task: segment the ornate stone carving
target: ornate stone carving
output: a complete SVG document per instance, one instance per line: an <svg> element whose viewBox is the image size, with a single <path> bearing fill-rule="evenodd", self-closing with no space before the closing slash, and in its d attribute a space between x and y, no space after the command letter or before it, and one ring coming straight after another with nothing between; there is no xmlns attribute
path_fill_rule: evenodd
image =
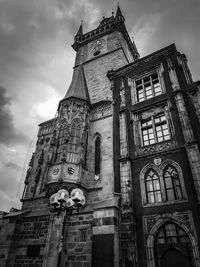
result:
<svg viewBox="0 0 200 267"><path fill-rule="evenodd" d="M91 114L91 120L96 120L104 117L109 116L112 114L111 106L111 102L104 102L97 106L93 107Z"/></svg>
<svg viewBox="0 0 200 267"><path fill-rule="evenodd" d="M115 75L123 75L130 71L134 70L132 69L137 69L137 67L145 65L149 62L159 58L160 57L167 56L176 51L175 45L171 45L168 47L163 49L156 53L154 53L149 56L143 58L130 64L128 64L128 66L123 68L118 71L115 72Z"/></svg>
<svg viewBox="0 0 200 267"><path fill-rule="evenodd" d="M38 165L38 166L35 173L35 182L38 183L39 179L42 169L40 165Z"/></svg>
<svg viewBox="0 0 200 267"><path fill-rule="evenodd" d="M68 191L70 195L72 191L72 190L78 187L77 186L76 184L72 185L72 184L61 183L57 184L59 183L53 183L55 184L50 184L46 186L46 195L49 199L51 195L58 192L59 190L64 189ZM86 194L84 190L82 189L84 192L84 194Z"/></svg>
<svg viewBox="0 0 200 267"><path fill-rule="evenodd" d="M144 148L142 148L142 154L144 154L144 155L153 153L158 152L164 151L168 150L173 147L173 143L171 142L165 142L161 144L152 145ZM141 154L141 149L140 152Z"/></svg>
<svg viewBox="0 0 200 267"><path fill-rule="evenodd" d="M193 223L193 220L192 215L190 211L185 211L187 212L175 212L171 214L167 214L159 215L156 214L148 216L144 216L143 220L144 226L145 240L147 239L151 230L154 226L158 220L160 220L164 223L168 221L169 222L173 221L173 218L177 223L177 224L181 226L182 224L188 228L188 230L189 230L196 235L195 230Z"/></svg>
<svg viewBox="0 0 200 267"><path fill-rule="evenodd" d="M120 107L121 109L125 108L126 105L125 100L125 88L124 83L122 78L120 89L119 92L120 90L120 99L121 97Z"/></svg>
<svg viewBox="0 0 200 267"><path fill-rule="evenodd" d="M30 167L29 167L26 173L25 182L24 180L25 185L27 185L29 180L29 176L30 178L32 168Z"/></svg>
<svg viewBox="0 0 200 267"><path fill-rule="evenodd" d="M38 163L38 165L42 165L44 160L44 152L42 149L39 154Z"/></svg>
<svg viewBox="0 0 200 267"><path fill-rule="evenodd" d="M82 122L86 122L87 120L88 115L90 111L88 105L85 103L76 99L77 100L67 100L61 107L59 112L60 114L59 116L60 126L63 125L71 125L71 122L76 118L77 118Z"/></svg>

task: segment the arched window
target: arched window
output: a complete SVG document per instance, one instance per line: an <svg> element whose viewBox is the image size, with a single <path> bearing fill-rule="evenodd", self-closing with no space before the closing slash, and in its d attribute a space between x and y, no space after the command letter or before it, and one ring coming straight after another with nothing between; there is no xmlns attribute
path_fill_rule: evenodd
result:
<svg viewBox="0 0 200 267"><path fill-rule="evenodd" d="M190 240L186 232L179 226L173 223L168 223L164 225L163 225L158 232L158 233L155 240L155 252L156 266L161 266L166 267L170 266L172 267L181 266L188 267L193 266L192 261L192 248Z"/></svg>
<svg viewBox="0 0 200 267"><path fill-rule="evenodd" d="M57 160L55 160L59 162L62 161L64 157L66 161L75 163L78 162L79 156L80 147L81 129L81 124L80 120L76 119L72 122L71 127L66 123L63 126L62 124L60 130L59 134L58 145Z"/></svg>
<svg viewBox="0 0 200 267"><path fill-rule="evenodd" d="M174 200L179 200L183 199L183 195L180 182L179 175L176 168L172 165L171 164L166 166L163 172L164 186L165 186L166 198L167 201Z"/></svg>
<svg viewBox="0 0 200 267"><path fill-rule="evenodd" d="M160 180L158 175L156 171L152 169L150 169L146 172L145 177L145 181L146 199L148 204L153 203L162 202L161 191L160 184Z"/></svg>
<svg viewBox="0 0 200 267"><path fill-rule="evenodd" d="M95 175L100 175L100 168L101 152L101 141L100 136L97 136L95 140Z"/></svg>
<svg viewBox="0 0 200 267"><path fill-rule="evenodd" d="M80 143L81 133L81 125L79 120L75 121L74 121L71 127L71 132L69 148L69 152L77 154L79 152L78 147Z"/></svg>

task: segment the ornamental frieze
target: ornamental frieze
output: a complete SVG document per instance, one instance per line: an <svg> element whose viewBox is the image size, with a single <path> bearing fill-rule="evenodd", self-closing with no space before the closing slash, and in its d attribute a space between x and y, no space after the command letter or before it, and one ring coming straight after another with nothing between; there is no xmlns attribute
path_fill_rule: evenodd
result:
<svg viewBox="0 0 200 267"><path fill-rule="evenodd" d="M90 117L91 121L99 119L112 115L111 102L105 102L107 103L103 103L95 107L93 107Z"/></svg>
<svg viewBox="0 0 200 267"><path fill-rule="evenodd" d="M66 123L70 125L72 121L76 118L83 122L85 122L87 119L88 115L90 111L87 104L77 100L76 101L68 100L67 101L67 102L61 106L59 113L59 124L65 120L65 125Z"/></svg>

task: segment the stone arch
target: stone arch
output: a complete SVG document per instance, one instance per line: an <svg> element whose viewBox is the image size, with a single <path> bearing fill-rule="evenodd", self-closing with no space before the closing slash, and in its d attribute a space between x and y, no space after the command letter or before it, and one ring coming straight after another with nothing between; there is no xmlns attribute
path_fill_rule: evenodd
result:
<svg viewBox="0 0 200 267"><path fill-rule="evenodd" d="M76 117L76 118L73 119L71 123L71 126L75 126L76 124L76 126L81 125L81 120L80 119Z"/></svg>
<svg viewBox="0 0 200 267"><path fill-rule="evenodd" d="M150 231L147 241L147 259L148 267L155 267L155 256L154 249L155 239L157 234L162 226L163 226L167 223L172 223L178 226L182 229L184 230L184 231L188 236L190 240L192 246L192 250L195 264L195 267L200 267L200 261L199 256L198 243L196 239L192 234L190 230L186 227L184 223L177 219L172 216L174 215L168 215L166 216L160 216L157 220L155 224Z"/></svg>

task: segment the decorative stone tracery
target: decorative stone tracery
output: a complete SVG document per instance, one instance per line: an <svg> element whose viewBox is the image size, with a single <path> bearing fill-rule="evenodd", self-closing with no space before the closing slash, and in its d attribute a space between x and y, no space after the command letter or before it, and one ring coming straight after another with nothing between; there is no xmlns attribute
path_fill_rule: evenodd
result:
<svg viewBox="0 0 200 267"><path fill-rule="evenodd" d="M195 265L195 267L199 267L200 265L199 253L198 246L197 238L193 222L192 214L190 210L185 212L174 212L173 214L169 214L157 215L158 214L143 217L143 224L145 236L145 243L147 244L146 248L147 256L147 266L150 267L155 267L155 241L157 234L163 225L167 224L168 223L172 223L180 227L187 235L190 241L192 246L192 250L193 258Z"/></svg>

